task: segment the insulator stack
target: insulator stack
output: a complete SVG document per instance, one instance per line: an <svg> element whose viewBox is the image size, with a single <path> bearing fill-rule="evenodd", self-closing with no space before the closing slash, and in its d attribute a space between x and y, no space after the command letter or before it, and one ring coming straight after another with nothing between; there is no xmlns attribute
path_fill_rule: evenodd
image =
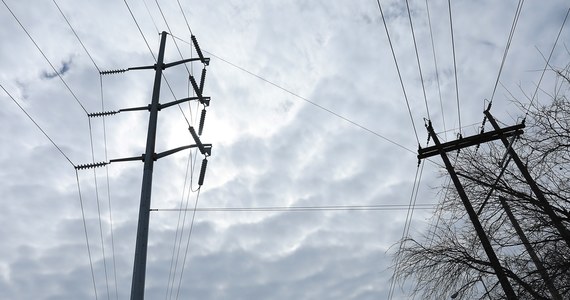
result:
<svg viewBox="0 0 570 300"><path fill-rule="evenodd" d="M189 75L189 79L195 91L198 96L198 97L202 97L202 94L200 89L199 88L193 75Z"/></svg>
<svg viewBox="0 0 570 300"><path fill-rule="evenodd" d="M203 109L201 113L201 115L199 125L198 135L200 136L202 135L205 119L206 113L206 109Z"/></svg>
<svg viewBox="0 0 570 300"><path fill-rule="evenodd" d="M75 167L77 170L86 169L101 167L110 164L106 162L100 162L98 163L87 164L79 165L75 166Z"/></svg>
<svg viewBox="0 0 570 300"><path fill-rule="evenodd" d="M201 79L199 89L200 89L200 93L203 93L205 79L206 73L206 68L203 68L201 75Z"/></svg>
<svg viewBox="0 0 570 300"><path fill-rule="evenodd" d="M195 129L191 126L190 125L189 130L195 142L201 153L205 155L207 154L206 150L204 146L200 140L198 135L196 133Z"/></svg>
<svg viewBox="0 0 570 300"><path fill-rule="evenodd" d="M123 73L129 70L125 69L115 69L117 70L113 70L101 71L100 74L103 75L107 75L112 74Z"/></svg>
<svg viewBox="0 0 570 300"><path fill-rule="evenodd" d="M202 162L199 178L198 183L199 186L202 186L203 184L206 170L208 161L207 160L205 157Z"/></svg>
<svg viewBox="0 0 570 300"><path fill-rule="evenodd" d="M108 112L103 112L89 113L88 116L91 117L98 117L105 116L114 115L118 113L118 111L106 111Z"/></svg>
<svg viewBox="0 0 570 300"><path fill-rule="evenodd" d="M194 45L196 51L201 61L206 65L208 65L208 63L206 59L205 59L197 41L195 36L193 35L192 34L191 38Z"/></svg>

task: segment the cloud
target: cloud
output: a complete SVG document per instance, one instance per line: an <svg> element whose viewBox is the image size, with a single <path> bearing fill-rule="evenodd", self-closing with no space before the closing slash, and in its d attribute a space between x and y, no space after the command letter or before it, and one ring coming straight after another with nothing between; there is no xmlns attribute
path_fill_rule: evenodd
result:
<svg viewBox="0 0 570 300"><path fill-rule="evenodd" d="M234 207L408 204L417 168L415 149L427 139L422 119L427 116L405 7L400 1L383 1L418 137L414 133L376 2L296 1L234 1L226 3L183 3L183 8L201 47L294 93L289 93L212 56L204 94L212 97L202 141L215 144L197 207ZM0 127L5 129L0 137L0 173L3 216L0 220L0 289L6 299L94 299L90 254L99 299L114 298L115 285L120 299L129 297L142 172L141 162L112 163L106 168L76 171L9 98L1 94ZM407 211L318 211L304 212L244 212L196 211L179 298L216 299L374 299L388 297L392 245L401 237ZM7 2L52 63L56 61L56 74L3 6L0 10L0 36L12 42L1 45L0 81L76 165L143 154L148 123L148 112L122 112L111 117L87 119L86 112L96 112L148 105L152 94L153 69L101 76L52 2L30 6L13 0ZM477 1L453 3L462 125L480 123L483 99L491 93L516 5L510 2ZM60 0L59 4L101 70L153 65L153 58L123 1L77 2ZM448 130L457 127L455 89L447 3L429 3L442 95L440 106L424 2L410 1L431 116L439 132L445 115ZM560 0L546 3L525 3L501 81L518 95L516 85L536 82L538 75L527 71L542 67L544 62L531 45L549 50L561 23L559 12L568 4ZM151 213L147 283L147 299L166 298L175 237L184 216L172 210ZM201 158L181 152L157 161L154 167L152 208L193 207L196 193L188 193L187 165L195 188ZM190 124L195 124L202 108L194 102L160 111L156 146L157 152L192 143L182 111ZM154 55L158 47L158 36L153 21L161 31L167 28L155 3L149 3L150 16L143 3L128 1ZM182 66L166 69L160 96L161 104L188 96L188 71ZM417 202L435 204L442 170L436 163L426 162ZM159 3L175 37L190 41L190 35L177 4ZM500 89L494 109L505 123L513 109ZM414 211L411 234L425 230L431 210ZM181 59L171 38L167 40L166 61ZM403 146L410 152L326 111L327 109ZM186 214L181 254L185 253L192 211ZM188 45L176 39L183 57L195 56ZM552 63L566 65L567 55L559 48ZM394 299L407 299L407 290L397 290ZM62 76L77 98L66 89L56 75ZM188 66L190 72L200 72L201 66ZM176 280L182 269L180 255ZM458 131L450 130L448 140Z"/></svg>
<svg viewBox="0 0 570 300"><path fill-rule="evenodd" d="M50 79L54 78L58 76L62 76L70 70L72 63L72 58L67 59L69 60L61 62L62 65L57 71L53 72L44 71L41 75L42 79Z"/></svg>

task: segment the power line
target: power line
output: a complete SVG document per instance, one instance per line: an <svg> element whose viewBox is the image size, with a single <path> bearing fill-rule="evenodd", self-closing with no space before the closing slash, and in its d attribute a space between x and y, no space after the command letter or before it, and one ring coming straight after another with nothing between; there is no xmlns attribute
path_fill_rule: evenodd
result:
<svg viewBox="0 0 570 300"><path fill-rule="evenodd" d="M44 135L52 144L67 161L74 167L75 167L75 165L70 159L63 151L54 141L44 130L31 116L19 103L4 87L1 83L0 86L4 91L12 100L24 113L35 125Z"/></svg>
<svg viewBox="0 0 570 300"><path fill-rule="evenodd" d="M88 114L87 110L75 94L71 89L67 83L63 78L60 73L53 65L49 59L47 57L43 51L36 42L25 27L20 21L4 0L2 0L3 3L14 18L35 46L36 48L41 54L48 63L53 70L54 72L62 82L70 93L86 114Z"/></svg>
<svg viewBox="0 0 570 300"><path fill-rule="evenodd" d="M442 112L442 117L444 132L447 132L446 124L445 119L445 115L443 105L441 89L439 75L438 66L436 57L436 53L434 40L430 14L429 9L428 0L425 0L428 20L432 50L435 69L436 78L438 90L439 99L441 112ZM445 136L447 141L447 133Z"/></svg>
<svg viewBox="0 0 570 300"><path fill-rule="evenodd" d="M396 57L394 49L389 33L386 21L383 12L380 0L377 0L378 7L381 15L385 30L387 36L391 51L396 68L401 86L406 104L414 132L418 145L420 144L415 124L413 118L410 106L402 78L398 63Z"/></svg>
<svg viewBox="0 0 570 300"><path fill-rule="evenodd" d="M91 273L92 277L92 281L96 300L98 299L98 297L95 279L93 264L92 258L89 241L87 230L86 220L85 215L84 208L81 191L79 180L79 177L77 169L75 169L76 178L79 198L81 211L82 215L83 225L85 238L86 240L88 255Z"/></svg>
<svg viewBox="0 0 570 300"><path fill-rule="evenodd" d="M458 118L459 128L461 128L461 116L460 107L459 96L458 83L457 74L456 53L455 48L454 33L453 29L452 12L450 0L448 0L448 6L450 25L451 36L452 48L453 56L454 70L455 84L456 98L457 106Z"/></svg>
<svg viewBox="0 0 570 300"><path fill-rule="evenodd" d="M417 199L417 193L421 179L421 175L423 172L423 167L424 165L422 161L420 173L420 165L417 166L414 178L409 204L406 208L407 210L406 218L404 223L404 227L398 249L398 253L403 248L404 240L408 233L414 209L416 204L415 203ZM400 260L397 258L393 274L390 281L390 286L388 295L388 299L392 299L395 287L396 277L399 270ZM414 191L416 196L414 198ZM420 175L418 180L418 174Z"/></svg>
<svg viewBox="0 0 570 300"><path fill-rule="evenodd" d="M93 168L94 183L96 200L98 217L99 228L102 252L104 269L106 288L107 294L107 298L110 299L110 295L108 279L107 265L107 261L105 253L105 249L103 233L101 213L99 192L99 188L97 178L96 170L97 169ZM89 125L90 147L91 145L92 162L94 163L96 162L95 158L93 138L91 122L91 118L88 118Z"/></svg>
<svg viewBox="0 0 570 300"><path fill-rule="evenodd" d="M180 252L186 220L188 208L189 203L192 180L187 188L188 179L188 175L192 176L193 170L191 162L192 153L190 150L187 162L184 184L183 188L183 192L180 203L180 208L178 211L178 219L175 234L174 245L173 245L171 261L165 299L172 298L172 293L173 293ZM185 198L185 194L188 187L188 191Z"/></svg>
<svg viewBox="0 0 570 300"><path fill-rule="evenodd" d="M57 2L54 0L52 0L53 2L68 25L79 42L91 61L99 73L101 72L101 71L95 62L93 58L82 41L73 27L64 13L61 9Z"/></svg>
<svg viewBox="0 0 570 300"><path fill-rule="evenodd" d="M321 206L275 206L253 207L204 207L196 208L196 211L211 212L293 212L298 211L302 212L315 211L381 211L404 210L410 209L410 205L394 204L389 204L385 205L343 205ZM160 208L155 208L150 211L162 212L185 211L183 210L193 211L193 209ZM414 208L419 209L433 209L436 204L413 204Z"/></svg>
<svg viewBox="0 0 570 300"><path fill-rule="evenodd" d="M99 75L99 83L100 90L102 111L105 111L103 87L103 81L100 68L98 66L92 56L67 17L56 1L52 0L55 5L78 41L88 56ZM114 241L113 223L112 214L112 206L110 186L108 166L105 166L106 172L107 194L108 199L110 231L111 241L112 258L115 292L115 296L118 300L118 288L116 272L116 265ZM110 297L105 250L102 225L100 204L99 189L97 178L96 169L93 170L97 206L103 258L105 277L107 292L107 296L110 300ZM103 124L104 146L105 160L108 161L108 154L105 115L102 120ZM91 120L89 117L89 130L92 158L93 163L95 163L95 158Z"/></svg>
<svg viewBox="0 0 570 300"><path fill-rule="evenodd" d="M507 41L502 59L497 77L494 86L490 101L491 102L493 101L495 94L500 78L508 53L516 27L518 23L519 17L522 10L522 7L524 3L524 0L519 0L515 13L515 14L509 35Z"/></svg>
<svg viewBox="0 0 570 300"><path fill-rule="evenodd" d="M412 35L414 46L419 72L422 88L428 119L431 119L429 111L428 103L427 98L424 81L423 75L420 62L418 50L415 35L412 19L408 0L406 0L406 4L410 25Z"/></svg>
<svg viewBox="0 0 570 300"><path fill-rule="evenodd" d="M550 60L552 56L557 44L562 31L566 23L568 16L570 12L570 8L569 8L566 13L565 17L558 33L550 53L548 58L542 71L540 78L530 102L526 112L525 117L528 116L531 107L538 92L541 83L544 76L545 72L549 65Z"/></svg>
<svg viewBox="0 0 570 300"><path fill-rule="evenodd" d="M176 298L174 299L178 299L183 276L184 270L186 263L188 252L190 241L192 235L197 207L199 199L201 189L199 188L197 192L195 200L195 204L193 210L191 221L189 229L188 237L183 260L180 273L178 287L177 286Z"/></svg>

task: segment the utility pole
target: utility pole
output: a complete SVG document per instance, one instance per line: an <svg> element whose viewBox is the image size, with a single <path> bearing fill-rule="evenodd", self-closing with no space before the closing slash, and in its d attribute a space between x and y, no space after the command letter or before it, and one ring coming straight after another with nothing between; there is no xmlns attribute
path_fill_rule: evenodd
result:
<svg viewBox="0 0 570 300"><path fill-rule="evenodd" d="M145 153L141 156L113 159L108 162L102 162L80 165L76 166L76 169L84 169L101 167L114 162L120 162L142 160L144 163L136 241L130 300L144 300L148 240L151 197L154 161L164 157L186 149L197 148L204 156L198 182L199 187L203 184L207 162L207 157L211 155L212 144L203 144L199 137L202 133L206 112L206 108L210 103L210 98L202 95L206 72L206 67L211 59L204 57L195 37L191 36L198 58L185 59L170 63L164 63L164 56L167 34L164 30L161 34L160 45L156 64L151 66L135 67L124 69L105 71L100 72L101 76L134 70L155 69L155 76L152 97L150 105L105 112L89 113L88 117L96 117L114 115L121 112L140 111L148 110L150 112ZM193 139L195 144L179 147L159 153L155 153L156 134L157 130L158 112L162 109L186 102L197 99L203 106L197 134L192 125L188 129ZM164 69L197 60L204 64L199 85L192 75L188 75L196 96L180 99L163 104L159 103L162 73Z"/></svg>
<svg viewBox="0 0 570 300"><path fill-rule="evenodd" d="M566 227L563 224L560 218L553 209L537 184L530 174L526 166L511 146L510 148L507 138L502 135L501 140L507 149L508 153L512 158L518 168L533 192L536 196L541 207L551 220L553 225L558 231L568 246L570 247L570 233ZM492 125L495 130L500 130L499 125L489 111L491 104L489 104L488 108L484 111L485 115Z"/></svg>
<svg viewBox="0 0 570 300"><path fill-rule="evenodd" d="M524 233L505 198L499 195L499 200L512 225L516 232L519 236L524 246L527 251L545 284L551 295L554 300L563 300L560 294L553 284L544 266L541 262L538 256L532 247L528 239Z"/></svg>
<svg viewBox="0 0 570 300"><path fill-rule="evenodd" d="M144 299L144 293L146 268L149 222L154 159L158 111L161 81L164 64L164 55L167 33L162 31L157 61L155 67L155 76L152 96L145 154L144 155L144 167L140 203L135 252L131 292L131 300L135 300Z"/></svg>
<svg viewBox="0 0 570 300"><path fill-rule="evenodd" d="M483 228L473 207L470 202L458 177L447 155L448 151L460 149L469 146L499 138L504 133L500 132L491 132L463 139L461 138L457 141L441 144L432 126L431 121L428 120L427 129L436 146L423 149L419 148L418 155L419 159L431 156L437 151L441 157L455 186L468 215L473 225L491 265L508 300L509 299L517 299L516 295L500 262ZM515 126L514 130L507 132L509 134L516 134L519 129Z"/></svg>

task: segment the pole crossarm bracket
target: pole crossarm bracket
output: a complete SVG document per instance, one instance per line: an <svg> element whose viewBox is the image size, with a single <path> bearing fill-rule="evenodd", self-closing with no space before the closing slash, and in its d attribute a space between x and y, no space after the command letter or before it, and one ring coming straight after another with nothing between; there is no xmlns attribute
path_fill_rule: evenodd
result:
<svg viewBox="0 0 570 300"><path fill-rule="evenodd" d="M446 152L457 150L468 147L491 141L500 139L503 137L507 137L515 135L519 135L523 133L522 129L526 126L522 123L520 124L476 135L463 138L453 141L440 144L440 146L434 146L423 148L418 149L418 159L422 159L441 154L440 153L440 149Z"/></svg>
<svg viewBox="0 0 570 300"><path fill-rule="evenodd" d="M124 73L128 71L137 70L141 70L152 69L156 70L157 66L157 64L149 66L132 67L125 69L118 69L102 71L99 73L102 75L108 75L113 74ZM185 59L169 63L164 64L164 62L161 66L162 71L163 70L170 67L189 62L196 61L200 61L207 65L209 64L210 58L207 58L201 57L199 58L195 58Z"/></svg>
<svg viewBox="0 0 570 300"><path fill-rule="evenodd" d="M193 145L188 145L179 147L169 150L156 154L155 155L154 159L156 160L175 153L186 149L195 148L200 147L196 144L191 144ZM204 149L208 156L212 155L211 154L212 144L203 144Z"/></svg>
<svg viewBox="0 0 570 300"><path fill-rule="evenodd" d="M160 110L171 106L190 101L195 100L201 101L200 102L200 103L206 106L209 106L210 101L210 97L189 97L185 98L177 100L163 104L159 104L158 110L159 109Z"/></svg>

